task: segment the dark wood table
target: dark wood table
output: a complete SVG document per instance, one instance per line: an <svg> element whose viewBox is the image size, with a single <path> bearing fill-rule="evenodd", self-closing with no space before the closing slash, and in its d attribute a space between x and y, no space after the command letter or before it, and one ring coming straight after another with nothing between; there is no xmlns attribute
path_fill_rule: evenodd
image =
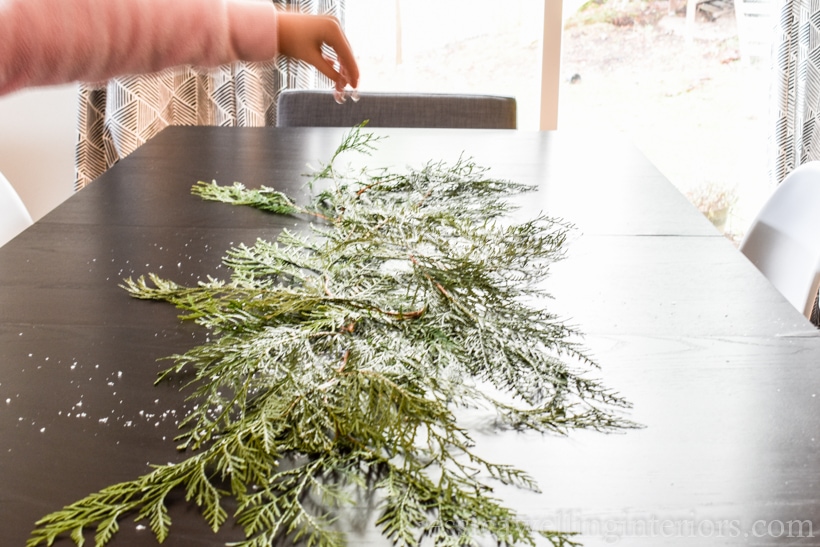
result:
<svg viewBox="0 0 820 547"><path fill-rule="evenodd" d="M502 489L499 493L535 525L581 532L584 545L762 545L820 545L820 337L815 329L697 212L639 152L616 135L468 130L373 130L389 135L368 165L418 165L430 159L455 160L464 152L498 176L540 185L541 191L523 201L523 215L545 211L576 223L577 230L565 260L555 266L549 283L555 307L586 334L585 344L600 364L599 378L634 402L632 417L646 428L613 435L582 431L563 438L476 432L479 449L489 458L523 467L539 481L544 493L534 494ZM295 220L199 199L189 193L197 179L270 185L291 192L304 191L306 164L327 160L343 135L338 129L261 129L169 128L0 250L0 545L21 546L37 518L102 487L146 473L149 464L179 460L172 438L186 407L177 385L153 385L157 372L169 364L158 360L204 340L195 325L179 323L172 305L134 300L118 287L121 278L154 272L188 284L224 272L219 261L231 245L272 237ZM215 537L190 506L177 504L168 546L218 545L242 535L229 527ZM112 545L155 545L152 533L126 520ZM386 544L374 530L364 530L350 544Z"/></svg>

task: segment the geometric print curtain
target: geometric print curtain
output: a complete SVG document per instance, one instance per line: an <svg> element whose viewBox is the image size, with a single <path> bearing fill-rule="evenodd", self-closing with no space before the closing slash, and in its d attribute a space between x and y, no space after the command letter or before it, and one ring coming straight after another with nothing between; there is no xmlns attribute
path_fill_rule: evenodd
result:
<svg viewBox="0 0 820 547"><path fill-rule="evenodd" d="M280 56L275 60L259 63L238 62L207 69L188 66L169 68L153 74L117 77L98 85L81 84L79 95L78 138L76 145L76 167L75 190L82 188L168 125L206 125L248 127L276 125L276 101L281 90L292 88L327 88L332 83L314 68L306 63ZM276 4L306 13L335 15L343 25L344 0L273 0Z"/></svg>
<svg viewBox="0 0 820 547"><path fill-rule="evenodd" d="M796 167L808 161L820 159L820 3L816 0L784 0L779 6L773 49L772 111L774 116L770 147L770 181L776 186Z"/></svg>

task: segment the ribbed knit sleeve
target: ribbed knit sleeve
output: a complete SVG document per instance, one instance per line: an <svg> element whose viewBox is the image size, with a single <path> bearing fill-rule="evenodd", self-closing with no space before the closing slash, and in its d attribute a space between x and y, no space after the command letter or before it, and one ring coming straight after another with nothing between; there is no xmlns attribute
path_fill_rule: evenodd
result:
<svg viewBox="0 0 820 547"><path fill-rule="evenodd" d="M101 81L117 75L153 72L167 67L185 64L211 66L239 60L256 61L272 59L277 53L276 11L271 2L252 0L0 0L0 95L24 87L56 84L74 81Z"/></svg>

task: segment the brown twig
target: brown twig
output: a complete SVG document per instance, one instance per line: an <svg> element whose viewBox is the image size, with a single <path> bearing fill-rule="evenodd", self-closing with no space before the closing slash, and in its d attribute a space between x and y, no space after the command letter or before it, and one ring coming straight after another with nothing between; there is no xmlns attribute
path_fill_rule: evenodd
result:
<svg viewBox="0 0 820 547"><path fill-rule="evenodd" d="M426 272L422 270L422 273L437 289L443 295L454 303L456 303L456 301L452 295L437 281L436 281ZM412 253L409 258L414 265L420 267L421 265Z"/></svg>

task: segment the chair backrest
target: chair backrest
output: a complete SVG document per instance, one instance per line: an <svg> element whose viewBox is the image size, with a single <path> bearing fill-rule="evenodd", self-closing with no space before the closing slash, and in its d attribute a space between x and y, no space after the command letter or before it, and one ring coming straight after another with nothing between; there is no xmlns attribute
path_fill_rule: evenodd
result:
<svg viewBox="0 0 820 547"><path fill-rule="evenodd" d="M439 94L417 93L360 93L358 103L349 98L344 104L337 104L331 91L313 90L286 90L279 94L277 108L277 127L321 126L328 127L353 127L367 120L369 127L479 128L494 129L515 129L517 125L516 102L515 98L485 95Z"/></svg>
<svg viewBox="0 0 820 547"><path fill-rule="evenodd" d="M0 246L2 246L33 223L32 219L24 204L17 193L6 178L0 172Z"/></svg>
<svg viewBox="0 0 820 547"><path fill-rule="evenodd" d="M793 170L775 190L756 217L740 245L740 249L785 297L797 309L809 318L820 284L820 160L804 164Z"/></svg>

